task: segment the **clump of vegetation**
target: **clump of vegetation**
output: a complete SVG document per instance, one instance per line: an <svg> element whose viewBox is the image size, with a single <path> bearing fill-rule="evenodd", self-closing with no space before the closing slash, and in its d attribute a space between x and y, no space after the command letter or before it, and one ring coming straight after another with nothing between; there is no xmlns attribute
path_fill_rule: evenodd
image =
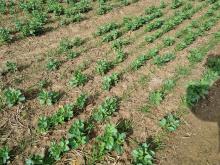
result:
<svg viewBox="0 0 220 165"><path fill-rule="evenodd" d="M103 75L107 73L112 67L113 66L111 62L105 60L101 60L97 62L96 71L98 74Z"/></svg>
<svg viewBox="0 0 220 165"><path fill-rule="evenodd" d="M204 56L198 49L194 49L190 50L190 53L188 57L189 62L193 64L197 63L202 61Z"/></svg>
<svg viewBox="0 0 220 165"><path fill-rule="evenodd" d="M15 105L24 101L25 101L25 98L20 90L12 88L9 88L4 91L4 96L6 100L6 104L10 107L14 106Z"/></svg>
<svg viewBox="0 0 220 165"><path fill-rule="evenodd" d="M109 42L115 40L121 36L122 34L122 32L118 30L112 30L112 31L102 37L102 41L105 42Z"/></svg>
<svg viewBox="0 0 220 165"><path fill-rule="evenodd" d="M46 66L49 71L53 71L59 69L60 64L61 65L60 61L59 61L55 59L49 59L47 63L47 66Z"/></svg>
<svg viewBox="0 0 220 165"><path fill-rule="evenodd" d="M7 7L6 0L0 0L0 13L2 14L6 14L7 10Z"/></svg>
<svg viewBox="0 0 220 165"><path fill-rule="evenodd" d="M45 132L57 125L62 124L66 121L68 121L76 114L80 113L86 106L88 102L88 96L84 94L81 94L77 99L74 105L70 104L67 104L60 108L59 108L57 112L51 116L46 117L44 116L40 117L38 121L38 130L41 132Z"/></svg>
<svg viewBox="0 0 220 165"><path fill-rule="evenodd" d="M112 7L104 1L102 0L100 0L99 3L99 8L97 10L97 14L99 15L103 15L107 13L112 10Z"/></svg>
<svg viewBox="0 0 220 165"><path fill-rule="evenodd" d="M203 74L202 79L189 83L187 90L186 98L186 102L189 107L191 107L195 105L200 99L205 98L206 95L208 94L210 86L216 81L219 77L220 70L217 71L209 69ZM219 65L218 68L219 70Z"/></svg>
<svg viewBox="0 0 220 165"><path fill-rule="evenodd" d="M119 26L118 24L114 22L110 22L110 23L105 24L99 27L98 28L95 33L95 35L100 36L111 31L116 29L120 27Z"/></svg>
<svg viewBox="0 0 220 165"><path fill-rule="evenodd" d="M5 163L6 165L10 157L9 156L9 151L8 147L4 146L1 148L0 149L0 164L4 165Z"/></svg>
<svg viewBox="0 0 220 165"><path fill-rule="evenodd" d="M69 130L68 135L69 144L72 149L77 149L79 146L87 143L89 139L88 134L89 130L90 131L92 130L88 129L87 124L82 120L76 120L72 125Z"/></svg>
<svg viewBox="0 0 220 165"><path fill-rule="evenodd" d="M13 73L18 70L17 64L14 62L7 61L6 64L6 68L8 72L13 72Z"/></svg>
<svg viewBox="0 0 220 165"><path fill-rule="evenodd" d="M31 18L23 22L19 21L17 21L15 25L17 30L21 32L24 37L30 36L34 36L42 34L44 31L44 26L46 22L47 18L45 14L46 13L42 13L35 11L34 11Z"/></svg>
<svg viewBox="0 0 220 165"><path fill-rule="evenodd" d="M117 82L118 84L119 78L119 74L115 73L113 73L109 76L104 77L103 84L102 82L102 87L104 90L108 90L109 91L112 87L116 85Z"/></svg>
<svg viewBox="0 0 220 165"><path fill-rule="evenodd" d="M123 62L126 58L126 53L125 53L121 50L117 50L116 52L115 50L116 56L115 62L116 64L119 63Z"/></svg>
<svg viewBox="0 0 220 165"><path fill-rule="evenodd" d="M73 45L70 39L66 38L62 38L59 45L59 49L61 52L65 52L73 48Z"/></svg>
<svg viewBox="0 0 220 165"><path fill-rule="evenodd" d="M136 60L132 62L131 66L132 70L137 70L142 66L143 66L148 59L147 55L141 55L139 56L138 56Z"/></svg>
<svg viewBox="0 0 220 165"><path fill-rule="evenodd" d="M76 37L71 40L67 38L62 38L61 42L60 40L59 50L62 52L68 52L75 46L77 47L82 45L85 41L80 37Z"/></svg>
<svg viewBox="0 0 220 165"><path fill-rule="evenodd" d="M67 53L67 57L70 61L71 60L79 56L81 54L79 52L73 51L68 51Z"/></svg>
<svg viewBox="0 0 220 165"><path fill-rule="evenodd" d="M150 93L149 96L149 101L151 105L156 106L154 105L159 105L162 101L164 98L163 93L159 91L154 91Z"/></svg>
<svg viewBox="0 0 220 165"><path fill-rule="evenodd" d="M104 134L96 138L96 142L94 146L92 151L93 159L94 162L93 163L97 161L102 159L103 156L109 152L115 151L116 152L119 154L121 154L123 151L123 145L125 141L126 135L125 133L120 133L117 128L113 125L110 124L105 127Z"/></svg>
<svg viewBox="0 0 220 165"><path fill-rule="evenodd" d="M175 39L172 37L165 37L163 40L163 41L164 46L168 47L166 46L171 46L175 43Z"/></svg>
<svg viewBox="0 0 220 165"><path fill-rule="evenodd" d="M148 24L146 28L146 31L149 32L155 30L159 28L163 25L164 21L165 20L159 19L154 22Z"/></svg>
<svg viewBox="0 0 220 165"><path fill-rule="evenodd" d="M55 160L59 160L61 159L61 155L69 150L69 145L68 147L69 141L64 139L63 139L62 138L60 142L53 141L52 140L51 145L49 149L50 156Z"/></svg>
<svg viewBox="0 0 220 165"><path fill-rule="evenodd" d="M12 37L8 29L0 27L0 43L10 43L12 39Z"/></svg>
<svg viewBox="0 0 220 165"><path fill-rule="evenodd" d="M82 86L85 85L88 80L88 77L80 71L76 71L69 82L70 85L74 87Z"/></svg>
<svg viewBox="0 0 220 165"><path fill-rule="evenodd" d="M124 47L123 46L130 44L130 41L129 40L121 39L120 38L118 39L113 41L112 44L112 48L115 50L120 50Z"/></svg>
<svg viewBox="0 0 220 165"><path fill-rule="evenodd" d="M169 113L171 114L166 115L164 118L159 121L160 126L166 130L172 132L176 130L179 126L180 125L180 121L178 117L173 114Z"/></svg>
<svg viewBox="0 0 220 165"><path fill-rule="evenodd" d="M76 47L83 45L85 42L85 40L80 37L75 37L72 42L73 46L77 46Z"/></svg>
<svg viewBox="0 0 220 165"><path fill-rule="evenodd" d="M174 9L178 8L183 5L183 1L181 0L172 0L171 8Z"/></svg>
<svg viewBox="0 0 220 165"><path fill-rule="evenodd" d="M155 64L159 66L162 66L171 61L175 59L176 58L175 54L171 53L168 53L162 56L155 56L153 62Z"/></svg>
<svg viewBox="0 0 220 165"><path fill-rule="evenodd" d="M156 106L160 105L160 104L164 99L167 94L174 88L176 84L176 80L174 79L168 79L166 80L165 80L162 87L161 88L161 89L156 90L150 93L149 96L149 102L151 106Z"/></svg>
<svg viewBox="0 0 220 165"><path fill-rule="evenodd" d="M104 120L108 117L112 115L115 111L117 111L119 104L119 100L115 97L107 97L103 103L95 110L91 118L95 120L95 121L99 121L100 122Z"/></svg>
<svg viewBox="0 0 220 165"><path fill-rule="evenodd" d="M43 156L39 155L31 155L27 160L26 158L25 165L32 165L39 164L39 165L44 163L44 159Z"/></svg>
<svg viewBox="0 0 220 165"><path fill-rule="evenodd" d="M41 105L52 105L56 103L60 98L60 93L58 92L50 91L42 90L39 94L38 99Z"/></svg>
<svg viewBox="0 0 220 165"><path fill-rule="evenodd" d="M49 13L53 13L57 16L61 16L60 15L64 14L64 7L58 2L51 0L49 0L47 7L48 6L47 12L48 11Z"/></svg>
<svg viewBox="0 0 220 165"><path fill-rule="evenodd" d="M212 57L208 58L207 65L207 67L216 73L220 75L220 59L217 55L217 57Z"/></svg>
<svg viewBox="0 0 220 165"><path fill-rule="evenodd" d="M33 11L38 11L42 10L43 4L43 0L31 0L29 1L22 1L19 3L19 7L24 11L30 13Z"/></svg>
<svg viewBox="0 0 220 165"><path fill-rule="evenodd" d="M154 163L155 156L155 152L152 148L150 144L146 143L142 143L138 148L132 151L132 155L133 159L132 162L133 164L148 165L153 165Z"/></svg>

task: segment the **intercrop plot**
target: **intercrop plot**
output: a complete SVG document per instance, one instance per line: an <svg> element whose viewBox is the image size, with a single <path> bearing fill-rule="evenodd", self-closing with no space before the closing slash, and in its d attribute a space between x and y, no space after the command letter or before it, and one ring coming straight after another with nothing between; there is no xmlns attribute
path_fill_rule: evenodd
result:
<svg viewBox="0 0 220 165"><path fill-rule="evenodd" d="M63 1L49 0L10 1L0 0L0 115L0 164L24 164L28 165L37 164L74 164L74 162L81 164L137 164L150 165L160 163L160 158L157 153L164 145L166 136L181 128L182 120L182 114L177 108L183 101L190 108L208 93L208 89L220 76L218 60L210 62L214 69L210 70L204 66L208 52L214 48L220 41L220 0L166 0L162 1L140 0L100 0L96 1L84 0L67 0ZM190 85L191 81L196 81L192 74L202 75L202 79ZM164 107L171 100L172 106ZM187 92L186 85L190 86Z"/></svg>

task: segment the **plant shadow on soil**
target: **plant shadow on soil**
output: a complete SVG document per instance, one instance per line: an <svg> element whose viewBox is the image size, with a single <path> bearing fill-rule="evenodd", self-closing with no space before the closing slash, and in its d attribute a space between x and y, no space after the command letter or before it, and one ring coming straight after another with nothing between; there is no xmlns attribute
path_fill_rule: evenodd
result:
<svg viewBox="0 0 220 165"><path fill-rule="evenodd" d="M200 84L192 85L187 88L187 97L191 97L189 96L192 91L189 90L194 89L198 90L197 91L197 94L203 99L201 99L194 105L190 107L191 112L198 118L203 121L208 122L217 122L218 124L218 132L219 136L218 152L220 152L220 79L218 79L211 87L207 85ZM213 68L209 66L208 65L208 61L212 58L216 60L216 61L220 61L220 55L216 56L210 55L207 60L206 67L207 67L212 70L217 71L219 75L220 73L220 67L219 63L218 66ZM206 93L204 98L204 92ZM208 93L205 92L209 91L208 92Z"/></svg>

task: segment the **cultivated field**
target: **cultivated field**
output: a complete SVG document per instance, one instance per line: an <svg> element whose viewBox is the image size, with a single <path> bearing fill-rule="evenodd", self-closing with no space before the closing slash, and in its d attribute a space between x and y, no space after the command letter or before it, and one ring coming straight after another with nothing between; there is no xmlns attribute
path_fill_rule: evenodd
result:
<svg viewBox="0 0 220 165"><path fill-rule="evenodd" d="M162 1L150 0L37 0L0 0L0 165L8 164L17 165L50 165L54 164L65 165L95 164L110 165L130 165L174 164L178 163L186 165L185 160L172 161L173 153L169 151L168 145L175 146L178 142L177 132L184 128L190 118L186 116L191 111L199 118L204 120L207 113L200 116L196 112L203 108L198 108L198 102L207 96L212 86L220 77L220 49L218 45L220 41L220 0L166 0ZM216 118L217 113L213 112L214 117L212 121L220 123ZM172 138L176 140L172 144Z"/></svg>

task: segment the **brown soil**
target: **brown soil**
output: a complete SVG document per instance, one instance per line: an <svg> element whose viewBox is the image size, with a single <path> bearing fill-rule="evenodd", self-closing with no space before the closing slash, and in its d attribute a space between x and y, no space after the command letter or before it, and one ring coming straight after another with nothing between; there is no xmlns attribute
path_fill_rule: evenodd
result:
<svg viewBox="0 0 220 165"><path fill-rule="evenodd" d="M211 88L207 97L202 100L194 107L188 111L188 114L184 116L184 123L182 127L174 134L169 135L165 149L161 151L158 155L160 160L159 164L164 165L170 164L171 165L220 165L220 104L220 81L217 81ZM220 45L213 54L220 55Z"/></svg>

